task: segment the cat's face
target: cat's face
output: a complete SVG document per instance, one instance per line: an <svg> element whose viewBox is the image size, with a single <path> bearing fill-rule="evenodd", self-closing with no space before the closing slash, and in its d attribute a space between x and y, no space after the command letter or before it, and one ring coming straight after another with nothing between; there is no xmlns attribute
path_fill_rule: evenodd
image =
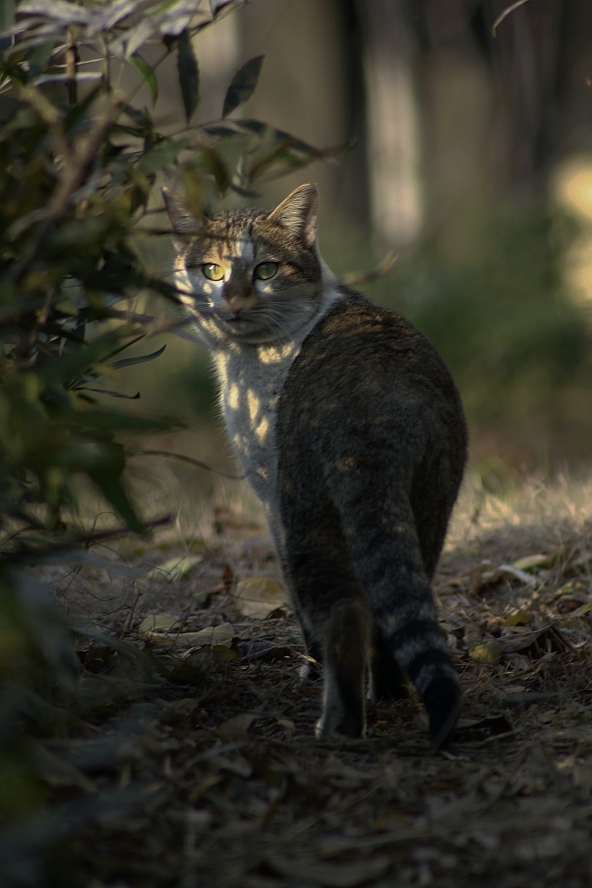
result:
<svg viewBox="0 0 592 888"><path fill-rule="evenodd" d="M257 210L233 210L196 220L181 197L168 189L163 189L164 200L176 235L177 256L175 277L180 296L195 320L195 325L208 346L217 348L232 340L253 343L285 342L304 325L316 311L322 295L321 267L315 244L318 195L315 185L304 185L297 189L272 212Z"/></svg>

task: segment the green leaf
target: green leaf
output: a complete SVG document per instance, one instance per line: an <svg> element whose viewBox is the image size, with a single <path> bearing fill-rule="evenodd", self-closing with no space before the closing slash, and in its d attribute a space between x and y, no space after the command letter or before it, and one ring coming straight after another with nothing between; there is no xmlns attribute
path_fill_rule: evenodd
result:
<svg viewBox="0 0 592 888"><path fill-rule="evenodd" d="M143 155L137 166L140 173L144 175L149 175L158 171L164 166L170 165L175 161L177 156L189 143L188 139L181 139L177 141L164 141Z"/></svg>
<svg viewBox="0 0 592 888"><path fill-rule="evenodd" d="M137 51L129 60L143 78L150 91L153 103L154 105L156 103L158 96L158 81L153 68Z"/></svg>
<svg viewBox="0 0 592 888"><path fill-rule="evenodd" d="M161 348L154 352L149 354L135 357L117 360L110 365L114 368L118 369L129 366L154 360L164 352L166 348L166 344L161 347Z"/></svg>
<svg viewBox="0 0 592 888"><path fill-rule="evenodd" d="M74 349L59 359L53 360L45 366L40 366L36 373L47 383L66 383L77 377L92 364L100 360L111 350L119 344L120 338L117 333L113 331L100 336L93 342Z"/></svg>
<svg viewBox="0 0 592 888"><path fill-rule="evenodd" d="M186 118L188 124L199 103L199 69L190 34L185 29L179 37L177 63L180 87Z"/></svg>
<svg viewBox="0 0 592 888"><path fill-rule="evenodd" d="M94 472L88 472L93 481L100 489L107 500L113 505L127 525L132 530L139 533L144 531L145 527L137 516L128 498L121 481L121 472L116 469L114 470L105 469Z"/></svg>
<svg viewBox="0 0 592 888"><path fill-rule="evenodd" d="M264 57L265 56L261 55L254 58L249 61L238 70L234 76L228 88L224 101L222 117L226 117L240 105L246 102L252 95L256 87L259 77Z"/></svg>

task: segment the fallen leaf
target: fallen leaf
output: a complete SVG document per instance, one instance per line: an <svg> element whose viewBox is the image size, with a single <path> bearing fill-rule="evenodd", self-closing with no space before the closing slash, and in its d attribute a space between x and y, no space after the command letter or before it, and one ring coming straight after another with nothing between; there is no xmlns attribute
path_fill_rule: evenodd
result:
<svg viewBox="0 0 592 888"><path fill-rule="evenodd" d="M272 578L263 576L253 576L242 579L237 585L234 596L237 609L244 616L264 618L279 607L285 607L288 603L288 598L285 591L278 581Z"/></svg>
<svg viewBox="0 0 592 888"><path fill-rule="evenodd" d="M227 719L218 726L217 732L222 741L227 743L239 740L245 739L252 724L256 717L254 713L242 713Z"/></svg>
<svg viewBox="0 0 592 888"><path fill-rule="evenodd" d="M570 645L553 625L549 625L540 629L523 633L514 633L500 636L499 642L502 652L508 654L529 650L531 654L537 656L554 651L564 652L570 649Z"/></svg>
<svg viewBox="0 0 592 888"><path fill-rule="evenodd" d="M227 622L219 625L192 632L181 632L176 636L176 640L179 645L188 647L205 645L224 644L231 641L234 638L235 632L233 625Z"/></svg>
<svg viewBox="0 0 592 888"><path fill-rule="evenodd" d="M180 627L182 620L180 617L166 613L157 614L153 613L148 615L143 619L138 628L139 633L143 635L158 631L167 631L175 626Z"/></svg>
<svg viewBox="0 0 592 888"><path fill-rule="evenodd" d="M148 578L158 578L165 579L170 582L177 581L186 576L194 566L203 560L203 555L189 554L191 555L176 555L157 565L156 565L144 575Z"/></svg>
<svg viewBox="0 0 592 888"><path fill-rule="evenodd" d="M199 687L208 684L211 678L211 657L205 655L204 652L197 652L180 660L173 668L167 676L170 681L178 682L184 684L188 684Z"/></svg>
<svg viewBox="0 0 592 888"><path fill-rule="evenodd" d="M469 656L477 662L487 665L498 665L501 659L502 654L502 650L498 641L494 639L492 639L484 643L480 643L475 645L469 649Z"/></svg>
<svg viewBox="0 0 592 888"><path fill-rule="evenodd" d="M518 571L530 571L539 568L546 568L550 567L557 557L557 552L553 555L539 554L535 554L523 557L513 562L511 566Z"/></svg>
<svg viewBox="0 0 592 888"><path fill-rule="evenodd" d="M520 625L526 625L531 622L532 615L526 611L520 610L512 614L511 614L503 621L502 626L507 627L512 627Z"/></svg>
<svg viewBox="0 0 592 888"><path fill-rule="evenodd" d="M301 883L317 883L328 888L355 888L383 875L392 863L391 858L383 856L360 861L351 861L341 864L324 863L313 860L302 860L273 856L269 860L270 865L278 874L287 876Z"/></svg>
<svg viewBox="0 0 592 888"><path fill-rule="evenodd" d="M522 570L518 569L511 565L502 564L492 571L485 571L482 576L482 583L481 587L494 585L504 580L510 580L518 581L525 585L533 585L537 582L536 578Z"/></svg>
<svg viewBox="0 0 592 888"><path fill-rule="evenodd" d="M253 767L247 760L240 756L237 756L231 759L224 756L216 756L213 760L220 769L227 771L245 779L251 778L253 771Z"/></svg>

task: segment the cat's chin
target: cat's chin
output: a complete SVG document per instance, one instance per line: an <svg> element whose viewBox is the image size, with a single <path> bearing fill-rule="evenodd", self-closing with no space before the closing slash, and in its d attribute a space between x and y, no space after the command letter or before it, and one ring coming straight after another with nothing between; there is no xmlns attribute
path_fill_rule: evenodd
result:
<svg viewBox="0 0 592 888"><path fill-rule="evenodd" d="M249 344L263 344L280 343L293 338L301 324L293 326L289 325L281 326L276 323L272 324L266 322L264 317L253 317L243 315L227 318L217 318L218 331L228 340Z"/></svg>

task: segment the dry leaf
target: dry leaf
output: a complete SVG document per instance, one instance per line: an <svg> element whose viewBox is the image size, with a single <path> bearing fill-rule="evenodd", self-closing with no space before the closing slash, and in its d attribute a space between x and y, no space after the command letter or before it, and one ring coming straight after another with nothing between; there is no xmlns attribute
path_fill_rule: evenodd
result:
<svg viewBox="0 0 592 888"><path fill-rule="evenodd" d="M502 652L507 655L532 648L532 653L539 656L545 653L553 651L563 652L570 649L570 645L560 634L554 626L550 625L537 630L521 633L504 635L500 637L499 642Z"/></svg>
<svg viewBox="0 0 592 888"><path fill-rule="evenodd" d="M485 643L480 643L475 645L469 649L469 656L477 662L487 665L498 665L501 659L502 654L502 650L498 641L493 638Z"/></svg>
<svg viewBox="0 0 592 888"><path fill-rule="evenodd" d="M247 779L251 777L253 772L253 767L247 760L238 755L231 759L221 756L215 756L215 764L222 770L235 774L240 777Z"/></svg>
<svg viewBox="0 0 592 888"><path fill-rule="evenodd" d="M489 571L485 571L482 576L482 587L496 584L504 580L512 580L517 581L525 585L533 585L537 582L536 578L522 570L518 569L511 565L501 564L495 570Z"/></svg>
<svg viewBox="0 0 592 888"><path fill-rule="evenodd" d="M146 616L139 625L138 630L141 635L149 634L158 631L164 632L174 627L179 628L183 618L167 613L155 614L153 613Z"/></svg>
<svg viewBox="0 0 592 888"><path fill-rule="evenodd" d="M233 640L235 633L234 627L230 623L226 622L216 626L208 627L198 631L192 632L181 632L176 637L176 641L183 646L192 647L204 645L222 645Z"/></svg>
<svg viewBox="0 0 592 888"><path fill-rule="evenodd" d="M232 717L221 723L218 727L217 732L222 741L227 743L239 740L245 739L253 722L256 717L254 713L243 713Z"/></svg>
<svg viewBox="0 0 592 888"><path fill-rule="evenodd" d="M272 856L269 861L272 868L281 875L289 876L299 882L304 883L317 883L328 888L355 888L383 875L392 863L391 858L383 856L364 860L350 861L340 864L325 863L314 860L296 860L277 856Z"/></svg>
<svg viewBox="0 0 592 888"><path fill-rule="evenodd" d="M512 627L522 625L527 625L532 620L532 615L526 611L520 610L510 615L503 621L502 626L507 627Z"/></svg>
<svg viewBox="0 0 592 888"><path fill-rule="evenodd" d="M155 566L144 575L148 578L165 579L172 582L177 581L186 576L194 566L203 560L203 555L194 555L176 555Z"/></svg>
<svg viewBox="0 0 592 888"><path fill-rule="evenodd" d="M236 606L240 613L244 616L263 618L267 616L273 611L280 607L285 607L288 603L288 598L285 591L278 581L272 578L263 576L252 576L243 579L238 583L234 594Z"/></svg>
<svg viewBox="0 0 592 888"><path fill-rule="evenodd" d="M513 562L512 567L519 571L529 571L538 568L549 568L558 555L533 554L533 555L523 557Z"/></svg>

